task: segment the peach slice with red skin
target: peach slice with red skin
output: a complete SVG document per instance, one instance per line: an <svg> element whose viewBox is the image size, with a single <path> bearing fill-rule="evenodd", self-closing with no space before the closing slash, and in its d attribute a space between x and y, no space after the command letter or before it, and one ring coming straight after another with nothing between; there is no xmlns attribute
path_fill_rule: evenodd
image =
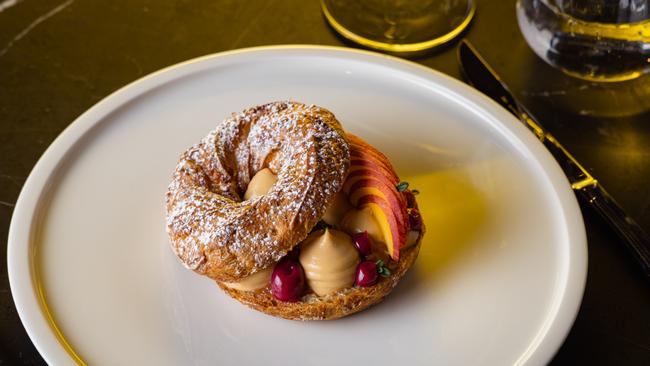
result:
<svg viewBox="0 0 650 366"><path fill-rule="evenodd" d="M351 151L351 155L358 154L369 154L375 157L375 159L384 163L392 170L394 171L390 162L384 154L373 146L368 143L360 138L352 134L348 134L348 139L352 147Z"/></svg>
<svg viewBox="0 0 650 366"><path fill-rule="evenodd" d="M387 157L370 145L355 136L352 138L358 142L352 144L350 153L351 157L350 171L350 175L353 176L357 175L358 170L366 169L375 171L383 176L383 180L388 180L394 185L400 182L394 170Z"/></svg>
<svg viewBox="0 0 650 366"><path fill-rule="evenodd" d="M405 244L408 231L408 215L406 198L402 193L397 191L396 184L400 181L386 156L364 141L353 135L349 135L351 150L350 154L352 158L349 173L343 188L344 192L348 193L350 202L358 208L369 207L380 228L389 254L393 260L399 260L399 249Z"/></svg>
<svg viewBox="0 0 650 366"><path fill-rule="evenodd" d="M358 157L362 157L369 156L385 165L387 168L392 169L392 164L388 160L385 155L370 145L364 142L360 143L353 142L351 145L352 149L350 153L352 158Z"/></svg>
<svg viewBox="0 0 650 366"><path fill-rule="evenodd" d="M399 226L387 201L378 196L372 195L365 195L360 200L360 207L368 207L372 210L373 214L381 229L387 246L388 253L393 260L397 261L399 260L400 248L406 240L406 231L400 233Z"/></svg>
<svg viewBox="0 0 650 366"><path fill-rule="evenodd" d="M362 168L351 172L344 184L343 191L348 193L350 202L356 206L358 199L361 195L357 190L361 189L368 192L368 188L373 187L382 193L384 198L388 200L394 212L397 216L398 222L401 226L406 223L407 211L406 209L407 205L406 197L400 192L398 192L393 182L386 179L385 175L378 171L366 168Z"/></svg>
<svg viewBox="0 0 650 366"><path fill-rule="evenodd" d="M408 215L405 202L400 202L400 198L404 199L402 195L393 188L392 189L383 182L379 181L374 178L365 177L354 182L350 189L349 201L356 206L362 197L368 195L373 195L378 196L386 200L400 228L406 228L408 225L407 219Z"/></svg>
<svg viewBox="0 0 650 366"><path fill-rule="evenodd" d="M367 147L360 145L352 145L352 149L350 153L352 159L361 159L365 160L367 159L375 161L380 164L384 167L389 171L393 171L393 167L384 155L377 151L373 151L367 150ZM366 151L361 150L366 149Z"/></svg>
<svg viewBox="0 0 650 366"><path fill-rule="evenodd" d="M389 181L395 185L400 182L396 175L385 167L375 162L368 160L355 158L351 160L350 169L349 171L351 175L358 174L357 171L365 169L374 171L382 175L384 179Z"/></svg>
<svg viewBox="0 0 650 366"><path fill-rule="evenodd" d="M388 186L396 187L395 185L391 180L387 179L383 173L375 169L365 167L361 167L350 172L343 186L343 191L349 194L352 186L355 182L364 179L372 178L384 183Z"/></svg>
<svg viewBox="0 0 650 366"><path fill-rule="evenodd" d="M350 178L360 175L371 175L381 177L381 181L387 181L394 186L398 184L399 180L390 163L386 157L378 151L374 154L369 151L374 148L369 145L365 145L369 147L362 147L353 145L351 151L351 160L349 172L349 178ZM359 151L363 148L367 149L368 151Z"/></svg>

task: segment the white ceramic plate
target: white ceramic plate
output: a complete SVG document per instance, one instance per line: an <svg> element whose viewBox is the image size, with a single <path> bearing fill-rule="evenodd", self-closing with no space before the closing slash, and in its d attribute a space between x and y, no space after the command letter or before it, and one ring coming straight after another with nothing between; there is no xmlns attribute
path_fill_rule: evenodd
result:
<svg viewBox="0 0 650 366"><path fill-rule="evenodd" d="M21 319L40 353L52 365L74 364L229 365L265 364L272 365L433 365L539 365L548 361L565 338L579 307L586 274L586 240L579 208L563 174L541 144L507 112L471 88L444 75L398 59L365 52L319 47L268 47L225 53L197 59L163 70L123 88L87 111L60 135L35 166L19 198L10 229L8 263L12 291ZM348 129L375 144L391 158L400 173L419 189L428 232L417 264L386 301L355 316L328 322L299 322L283 320L252 311L223 294L211 281L183 268L170 251L164 228L164 193L179 154L202 137L227 115L249 106L282 98L321 105L333 111Z"/></svg>

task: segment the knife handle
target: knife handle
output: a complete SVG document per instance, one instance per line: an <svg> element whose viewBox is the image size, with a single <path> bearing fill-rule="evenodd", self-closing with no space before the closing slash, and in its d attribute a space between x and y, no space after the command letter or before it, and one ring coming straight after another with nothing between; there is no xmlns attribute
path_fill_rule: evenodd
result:
<svg viewBox="0 0 650 366"><path fill-rule="evenodd" d="M613 198L599 185L584 187L578 190L579 196L585 199L586 203L596 211L610 226L622 240L622 243L638 263L647 279L650 280L650 238L646 232L637 224L635 220L628 216Z"/></svg>

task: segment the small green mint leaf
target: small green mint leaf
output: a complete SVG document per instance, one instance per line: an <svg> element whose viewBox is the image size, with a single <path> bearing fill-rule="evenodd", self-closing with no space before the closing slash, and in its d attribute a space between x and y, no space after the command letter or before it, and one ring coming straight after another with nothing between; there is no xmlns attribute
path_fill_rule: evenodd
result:
<svg viewBox="0 0 650 366"><path fill-rule="evenodd" d="M377 260L376 264L377 266L377 272L380 276L385 277L389 277L391 273L389 269L386 267L382 260Z"/></svg>
<svg viewBox="0 0 650 366"><path fill-rule="evenodd" d="M387 277L389 277L391 273L390 272L386 267L382 267L379 272L379 275L386 278Z"/></svg>
<svg viewBox="0 0 650 366"><path fill-rule="evenodd" d="M402 192L406 190L409 186L409 183L407 182L401 182L395 186L398 192Z"/></svg>
<svg viewBox="0 0 650 366"><path fill-rule="evenodd" d="M420 193L420 191L416 189L412 189L411 191L413 195L419 195Z"/></svg>

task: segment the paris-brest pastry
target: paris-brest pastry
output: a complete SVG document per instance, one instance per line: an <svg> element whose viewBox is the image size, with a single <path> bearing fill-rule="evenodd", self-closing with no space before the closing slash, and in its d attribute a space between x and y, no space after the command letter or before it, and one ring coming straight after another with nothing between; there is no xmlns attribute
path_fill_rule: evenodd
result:
<svg viewBox="0 0 650 366"><path fill-rule="evenodd" d="M173 251L187 268L212 279L229 295L252 308L272 315L299 320L336 319L362 310L382 300L415 262L424 232L414 193L405 181L401 183L387 157L362 139L346 132L333 114L324 108L293 102L274 102L247 109L226 119L196 145L182 153L166 195L167 227Z"/></svg>

